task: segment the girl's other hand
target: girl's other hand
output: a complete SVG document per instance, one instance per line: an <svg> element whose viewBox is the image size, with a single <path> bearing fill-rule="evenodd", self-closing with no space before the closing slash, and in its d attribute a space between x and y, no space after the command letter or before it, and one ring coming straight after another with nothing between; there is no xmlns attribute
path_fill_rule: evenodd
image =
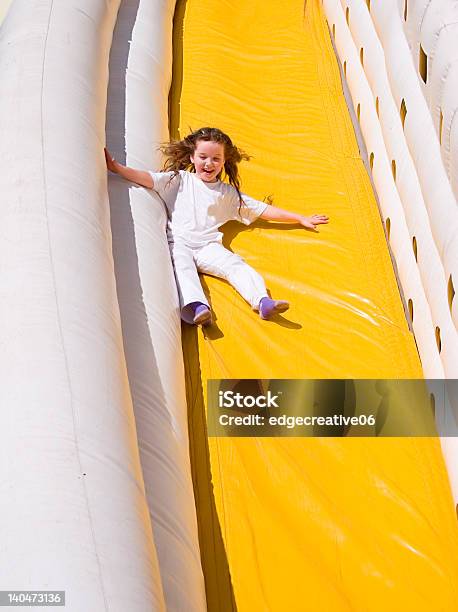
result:
<svg viewBox="0 0 458 612"><path fill-rule="evenodd" d="M309 229L311 229L317 232L316 226L322 224L327 224L329 221L329 217L325 215L319 215L317 214L309 217L303 216L299 221L301 225Z"/></svg>
<svg viewBox="0 0 458 612"><path fill-rule="evenodd" d="M117 173L117 169L116 166L117 162L116 161L108 150L107 148L104 148L105 157L106 161L107 169L114 173Z"/></svg>

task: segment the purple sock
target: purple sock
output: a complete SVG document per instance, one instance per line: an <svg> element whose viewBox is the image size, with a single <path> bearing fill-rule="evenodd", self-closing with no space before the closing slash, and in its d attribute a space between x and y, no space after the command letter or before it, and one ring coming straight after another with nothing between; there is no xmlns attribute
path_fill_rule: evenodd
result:
<svg viewBox="0 0 458 612"><path fill-rule="evenodd" d="M196 309L200 306L206 307L202 302L194 302L186 305L182 308L181 313L181 317L186 323L190 324L194 324L194 319L196 315Z"/></svg>
<svg viewBox="0 0 458 612"><path fill-rule="evenodd" d="M212 317L211 312L209 308L206 304L199 302L194 302L188 305L188 306L193 314L192 315L194 324L205 326L211 325L212 321Z"/></svg>
<svg viewBox="0 0 458 612"><path fill-rule="evenodd" d="M259 305L259 314L262 319L268 319L272 316L276 314L281 312L285 312L289 307L289 302L282 300L274 300L266 296L260 300Z"/></svg>
<svg viewBox="0 0 458 612"><path fill-rule="evenodd" d="M205 304L201 302L194 302L187 305L192 310L192 312L194 316L197 312L198 309L200 313L202 309L202 307L208 309L208 306Z"/></svg>

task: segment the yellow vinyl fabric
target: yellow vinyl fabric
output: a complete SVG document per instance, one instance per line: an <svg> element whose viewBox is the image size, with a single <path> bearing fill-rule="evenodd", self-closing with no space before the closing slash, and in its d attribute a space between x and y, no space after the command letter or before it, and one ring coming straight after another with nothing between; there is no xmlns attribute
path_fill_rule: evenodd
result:
<svg viewBox="0 0 458 612"><path fill-rule="evenodd" d="M241 165L242 190L259 199L271 194L275 205L306 214L326 213L331 222L315 233L299 228L257 222L250 227L229 223L225 228L225 244L262 274L273 297L290 300L292 308L276 321L263 322L226 282L207 276L202 277L217 321L208 332L185 325L183 335L189 409L190 439L202 555L209 610L269 611L330 610L364 611L457 609L458 543L456 519L438 439L425 438L319 438L206 438L206 380L214 378L418 378L423 376L414 341L407 325L371 183L361 160L342 91L339 72L319 0L281 2L190 0L179 4L175 22L175 71L171 102L173 135L183 137L189 130L204 126L220 127L253 158Z"/></svg>

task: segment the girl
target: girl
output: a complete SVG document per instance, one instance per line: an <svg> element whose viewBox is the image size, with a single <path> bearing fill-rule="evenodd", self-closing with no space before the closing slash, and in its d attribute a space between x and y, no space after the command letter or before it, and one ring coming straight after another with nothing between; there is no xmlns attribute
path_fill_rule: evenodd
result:
<svg viewBox="0 0 458 612"><path fill-rule="evenodd" d="M180 302L182 320L204 326L212 323L210 307L199 280L198 271L226 279L260 315L263 320L289 309L289 302L282 300L273 300L268 295L263 278L239 256L226 249L222 244L222 234L218 228L229 220L237 220L247 225L259 218L270 221L296 223L316 231L316 225L328 223L328 216L322 215L304 216L278 208L256 200L240 192L240 182L237 164L248 156L234 145L229 137L219 129L206 127L191 133L181 141L171 142L161 147L166 159L162 172L149 172L126 167L116 161L105 148L107 169L129 180L150 189L154 189L166 206L168 216L167 235L175 272ZM227 178L228 182L223 182L222 178Z"/></svg>

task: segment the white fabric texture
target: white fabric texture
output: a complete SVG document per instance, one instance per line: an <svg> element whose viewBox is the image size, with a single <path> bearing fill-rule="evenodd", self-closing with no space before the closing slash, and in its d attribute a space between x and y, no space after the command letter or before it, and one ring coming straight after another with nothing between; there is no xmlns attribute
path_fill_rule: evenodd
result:
<svg viewBox="0 0 458 612"><path fill-rule="evenodd" d="M220 242L212 242L202 247L193 248L180 241L170 243L171 254L174 263L175 273L179 295L181 309L194 302L200 302L209 305L198 276L198 271L227 280L256 311L261 298L267 296L267 290L262 276L251 267L239 256L226 249ZM185 321L192 322L185 309L181 314Z"/></svg>
<svg viewBox="0 0 458 612"><path fill-rule="evenodd" d="M232 186L221 181L213 183L207 183L198 178L194 173L181 170L176 174L172 172L150 172L154 183L154 189L165 203L168 210L168 227L167 231L169 242L181 240L191 247L198 248L215 241L222 242L222 233L218 231L220 226L230 220L237 220L248 225L258 218L266 210L267 204L256 200L245 194L241 194L245 205L240 206L239 198L236 189Z"/></svg>

